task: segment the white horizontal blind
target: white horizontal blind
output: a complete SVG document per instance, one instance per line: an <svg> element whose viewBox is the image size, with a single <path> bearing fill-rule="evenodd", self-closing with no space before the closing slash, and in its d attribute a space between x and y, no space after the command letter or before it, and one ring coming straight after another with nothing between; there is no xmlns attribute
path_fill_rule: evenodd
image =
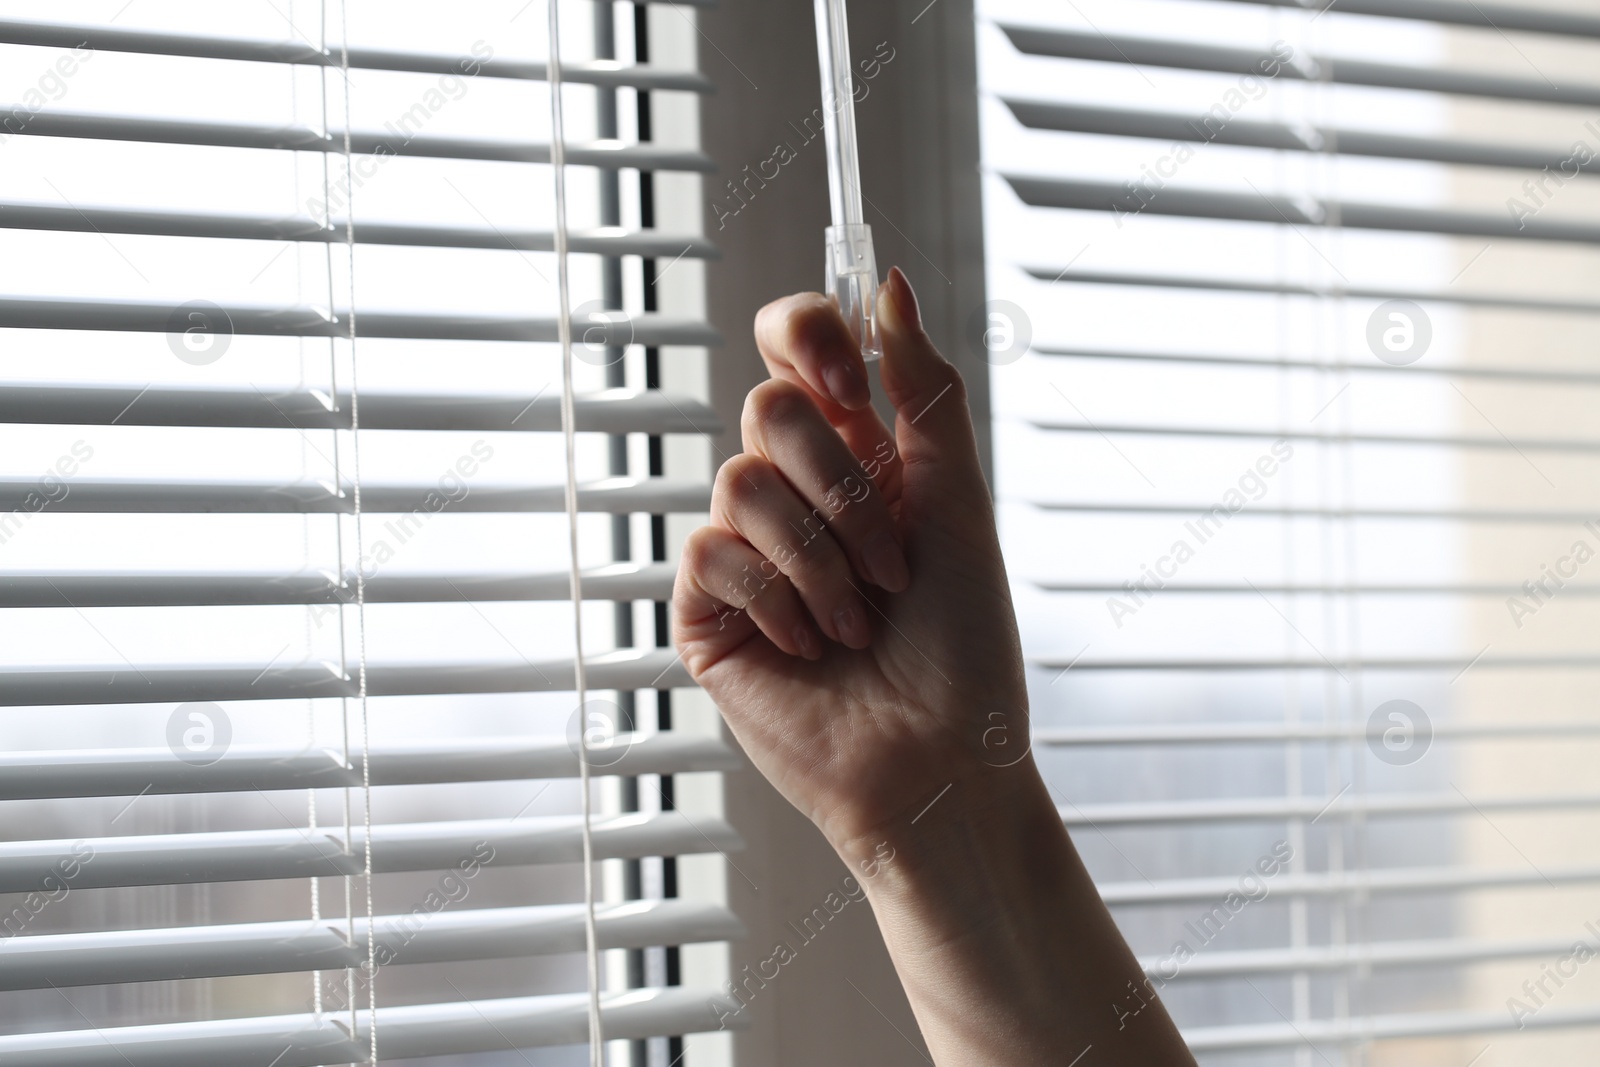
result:
<svg viewBox="0 0 1600 1067"><path fill-rule="evenodd" d="M1595 482L1600 256L1600 7L1487 4L1469 0L1150 0L1065 5L985 0L980 28L990 308L974 318L994 365L997 495L1032 671L1035 747L1066 819L1150 976L1106 1008L1130 1027L1157 991L1205 1064L1573 1064L1593 1062L1600 1031L1600 717L1596 717L1600 514Z"/></svg>
<svg viewBox="0 0 1600 1067"><path fill-rule="evenodd" d="M678 896L676 859L739 847L720 820L677 810L674 776L725 770L733 757L716 737L673 729L671 689L691 684L667 643L664 606L674 577L668 517L704 511L709 494L692 440L717 428L693 376L716 337L699 312L696 262L716 253L701 236L656 227L657 175L710 169L680 124L657 138L653 101L710 90L701 73L650 62L652 13L645 4L567 3L562 44L587 702L578 707L567 538L545 6L520 4L260 3L75 4L10 3L0 18L0 701L0 1063L26 1065L329 1064L382 1059L498 1064L542 1045L541 1063L584 1063L588 1036L578 751L587 737L594 788L604 1031L616 1062L671 1063L684 1034L714 1027L706 991L683 987L676 946L734 937L739 923L718 903Z"/></svg>

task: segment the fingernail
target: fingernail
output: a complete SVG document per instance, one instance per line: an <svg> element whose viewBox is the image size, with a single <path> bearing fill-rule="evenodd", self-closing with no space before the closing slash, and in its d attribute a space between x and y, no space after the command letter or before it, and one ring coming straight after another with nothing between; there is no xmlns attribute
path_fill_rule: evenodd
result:
<svg viewBox="0 0 1600 1067"><path fill-rule="evenodd" d="M812 628L809 624L802 623L795 628L793 636L802 657L808 660L814 661L821 658L821 650L817 638Z"/></svg>
<svg viewBox="0 0 1600 1067"><path fill-rule="evenodd" d="M890 592L902 592L909 584L909 573L903 553L891 534L884 532L872 538L863 548L863 560L869 572L868 577L873 583Z"/></svg>
<svg viewBox="0 0 1600 1067"><path fill-rule="evenodd" d="M840 608L835 612L833 618L836 629L843 643L849 647L861 650L870 644L871 636L863 614L857 605L851 604Z"/></svg>
<svg viewBox="0 0 1600 1067"><path fill-rule="evenodd" d="M851 363L834 363L823 369L823 378L833 399L842 406L852 410L863 408L870 402L870 391L865 382L858 374Z"/></svg>
<svg viewBox="0 0 1600 1067"><path fill-rule="evenodd" d="M921 326L920 309L914 293L904 272L897 266L891 268L887 279L892 313L896 318L899 325L909 330L920 330Z"/></svg>

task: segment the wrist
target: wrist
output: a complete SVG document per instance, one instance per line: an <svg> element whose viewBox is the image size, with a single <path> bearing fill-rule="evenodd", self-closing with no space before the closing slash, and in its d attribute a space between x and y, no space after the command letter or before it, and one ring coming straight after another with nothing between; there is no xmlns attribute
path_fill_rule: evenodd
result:
<svg viewBox="0 0 1600 1067"><path fill-rule="evenodd" d="M952 722L945 716L931 713L920 716L922 721L890 738L875 763L883 771L841 779L838 788L805 811L850 869L862 872L887 850L918 855L948 841L948 831L928 833L928 826L946 823L955 807L956 825L968 827L980 841L991 830L1013 827L1018 812L1049 809L1054 821L1054 809L1031 753L1026 699L1022 697L1008 699L992 693L966 702L966 708L983 703L993 710L965 713Z"/></svg>
<svg viewBox="0 0 1600 1067"><path fill-rule="evenodd" d="M990 768L950 782L920 797L893 818L856 830L841 839L830 838L833 847L874 899L896 907L911 905L937 919L944 935L958 935L966 924L986 922L995 893L1014 899L1036 875L1044 885L1071 859L1070 844L1060 817L1030 755L1006 768Z"/></svg>
<svg viewBox="0 0 1600 1067"><path fill-rule="evenodd" d="M1059 1000L1084 962L1077 939L1069 933L1072 916L1086 913L1078 899L1097 901L1046 787L1030 757L1002 771L954 784L936 800L913 809L914 818L894 822L838 847L866 893L929 1045L939 1063L983 1062L998 1067L1047 1062L1078 1039L1074 1028L1066 1025Z"/></svg>

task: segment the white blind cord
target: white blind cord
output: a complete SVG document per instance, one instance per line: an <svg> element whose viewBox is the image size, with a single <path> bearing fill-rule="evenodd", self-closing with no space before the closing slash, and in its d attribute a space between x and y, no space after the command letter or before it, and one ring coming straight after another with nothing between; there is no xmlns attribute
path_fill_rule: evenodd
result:
<svg viewBox="0 0 1600 1067"><path fill-rule="evenodd" d="M362 501L356 307L352 119L348 18L348 0L340 0L340 67L342 78L343 142L346 265L347 271L347 335L350 345L350 390L353 530L357 556L354 573L357 626L357 698L361 721L361 752L363 840L363 880L367 946L366 975L368 1017L368 1062L378 1063L377 972L373 875L373 834L368 693L367 637L365 623L365 577L360 560L364 543ZM349 840L348 804L345 841ZM351 1012L356 1013L356 1000L351 997Z"/></svg>
<svg viewBox="0 0 1600 1067"><path fill-rule="evenodd" d="M588 985L588 1012L591 1067L604 1067L604 1036L600 1011L599 966L596 929L591 796L586 714L586 673L583 649L581 577L579 553L577 477L565 177L565 158L558 0L547 0L549 45L548 70L552 118L551 150L555 203L554 245L558 277L558 335L562 359L562 425L565 449L565 496L569 540L570 592L574 616L574 676L579 719L578 746L582 816L581 829L584 890L584 912Z"/></svg>
<svg viewBox="0 0 1600 1067"><path fill-rule="evenodd" d="M346 183L345 236L348 275L347 286L349 339L351 347L351 412L353 484L352 499L354 533L357 551L355 575L358 640L358 698L361 720L363 817L364 841L363 876L367 932L367 971L369 1058L372 1065L378 1063L377 974L373 873L373 837L368 698L367 641L365 626L365 579L360 560L363 545L358 376L356 305L355 295L352 121L348 23L348 0L341 0L341 69L343 77L343 150Z"/></svg>
<svg viewBox="0 0 1600 1067"><path fill-rule="evenodd" d="M324 1010L324 972L319 969L312 971L312 1014L320 1020ZM309 879L310 913L313 923L321 924L322 919L320 878L314 875ZM308 833L315 839L318 828L317 790L313 787L306 790ZM317 735L317 707L315 699L307 699L306 747L315 748ZM305 264L303 256L295 250L295 292L297 301L304 301L306 294ZM301 524L303 565L310 570L312 562L311 525L304 516ZM299 79L291 77L291 114L297 123L301 116ZM297 344L300 385L306 386L305 339L300 337ZM294 204L302 203L301 168L297 160L294 167ZM308 477L308 441L301 435L302 477ZM313 648L312 617L308 611L305 624L306 648ZM322 155L324 203L328 201L326 153ZM322 112L326 131L325 70L318 74L323 80ZM292 0L289 5L289 24L295 27L295 6ZM325 50L325 11L319 24L323 27L323 46ZM343 558L341 552L338 561L342 574Z"/></svg>
<svg viewBox="0 0 1600 1067"><path fill-rule="evenodd" d="M321 62L318 67L321 90L321 128L324 138L330 136L331 127L329 98L330 6L327 0L320 0L319 18ZM350 1014L349 1029L353 1035L359 1028L357 1001L358 968L348 966L344 969L345 985L345 1008ZM356 941L353 875L347 874L342 878L346 938L352 946ZM339 301L335 280L334 243L323 243L329 314L335 316ZM331 206L334 202L333 153L325 152L321 154L324 202L329 226L332 218ZM342 839L345 850L349 852L353 838L352 800L350 786L342 790ZM351 757L348 698L340 698L341 757L346 767ZM330 393L336 406L339 398L337 339L329 335L329 371ZM343 672L348 669L349 650L344 604L341 600L338 616L339 661ZM346 572L346 530L342 520L334 526L341 586ZM335 431L333 455L335 486L343 487L343 450ZM349 155L344 156L346 185L350 184L349 159ZM359 486L359 470L352 479ZM358 627L364 625L364 619L358 616ZM356 567L359 573L359 550Z"/></svg>

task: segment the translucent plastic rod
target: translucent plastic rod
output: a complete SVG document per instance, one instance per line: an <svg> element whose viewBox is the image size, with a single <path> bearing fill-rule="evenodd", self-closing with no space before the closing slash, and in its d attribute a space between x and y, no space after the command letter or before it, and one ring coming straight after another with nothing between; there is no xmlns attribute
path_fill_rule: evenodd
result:
<svg viewBox="0 0 1600 1067"><path fill-rule="evenodd" d="M874 320L877 289L876 266L870 227L864 223L858 150L854 120L853 83L844 0L815 0L815 7L832 221L825 234L826 291L835 298L845 321L869 361L881 356Z"/></svg>

